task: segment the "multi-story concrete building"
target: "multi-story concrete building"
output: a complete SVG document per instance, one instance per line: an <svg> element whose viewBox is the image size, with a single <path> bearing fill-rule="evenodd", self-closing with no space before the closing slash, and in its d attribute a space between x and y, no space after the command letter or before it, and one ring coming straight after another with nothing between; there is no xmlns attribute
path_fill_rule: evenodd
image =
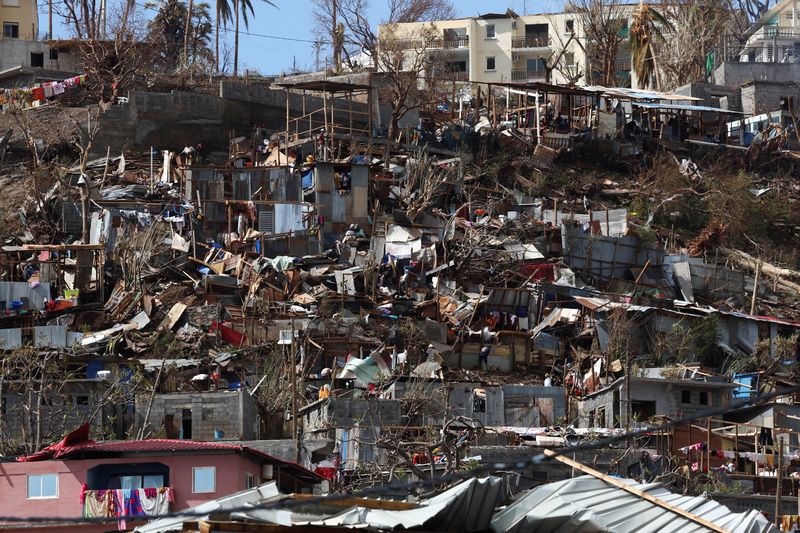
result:
<svg viewBox="0 0 800 533"><path fill-rule="evenodd" d="M379 33L384 36L389 32L409 50L419 48L421 33L433 34L436 38L425 40L425 50L436 52L445 72L457 80L490 83L516 81L537 81L555 83L587 84L587 71L592 68L587 59L587 41L579 13L570 12L528 15L519 15L509 10L502 14L486 14L478 17L428 22L404 23L379 27ZM628 20L635 10L635 5L622 5L619 14L624 18L621 31L622 40L616 62L619 85L637 84L631 71L630 48L628 34Z"/></svg>
<svg viewBox="0 0 800 533"><path fill-rule="evenodd" d="M737 54L740 62L763 63L800 63L800 24L798 24L798 0L781 0L755 24L748 30L746 44Z"/></svg>
<svg viewBox="0 0 800 533"><path fill-rule="evenodd" d="M37 4L36 0L0 0L0 19L3 25L3 32L2 37L4 41L12 39L32 40L36 40L38 35L38 27L39 23L38 18Z"/></svg>
<svg viewBox="0 0 800 533"><path fill-rule="evenodd" d="M800 76L800 27L798 5L798 0L781 0L764 15L742 36L729 36L723 41L722 49L717 51L717 63L713 78L715 84L736 87L754 81L793 84Z"/></svg>

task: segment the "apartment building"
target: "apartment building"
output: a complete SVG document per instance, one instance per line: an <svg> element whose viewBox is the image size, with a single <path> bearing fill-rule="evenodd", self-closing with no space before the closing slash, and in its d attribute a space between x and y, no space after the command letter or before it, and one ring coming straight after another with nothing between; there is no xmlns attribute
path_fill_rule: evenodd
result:
<svg viewBox="0 0 800 533"><path fill-rule="evenodd" d="M579 15L569 12L545 14L519 15L510 10L502 14L486 14L478 17L428 22L395 24L391 27L381 26L378 33L385 35L389 30L411 50L420 42L415 37L431 29L436 34L440 34L442 38L426 41L425 48L438 53L443 73L459 81L469 81L486 83L535 81L561 84L572 83L584 86L587 82L586 72L590 67L585 50L587 46ZM631 71L630 50L627 32L627 19L623 30L626 34L621 46L617 61L617 72L620 84L636 86L635 76ZM626 19L632 15L635 5L622 8Z"/></svg>
<svg viewBox="0 0 800 533"><path fill-rule="evenodd" d="M749 29L745 46L737 53L739 62L762 63L800 63L800 28L798 24L798 0L781 0L755 24Z"/></svg>
<svg viewBox="0 0 800 533"><path fill-rule="evenodd" d="M36 40L38 35L38 27L39 23L38 18L37 4L36 0L0 0L0 19L3 25L3 40L19 39L24 40Z"/></svg>

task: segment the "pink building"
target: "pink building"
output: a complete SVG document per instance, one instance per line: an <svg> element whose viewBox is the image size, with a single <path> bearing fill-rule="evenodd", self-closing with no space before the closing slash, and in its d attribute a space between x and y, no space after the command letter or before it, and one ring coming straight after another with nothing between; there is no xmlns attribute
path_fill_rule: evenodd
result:
<svg viewBox="0 0 800 533"><path fill-rule="evenodd" d="M309 492L322 480L318 475L294 463L286 462L259 451L231 443L201 442L178 440L115 441L98 443L88 440L77 430L57 444L17 461L0 463L0 517L85 517L84 499L100 494L121 497L135 492L152 494L161 488L160 494L169 493L168 511L177 511L272 480L276 480L282 493ZM112 519L108 524L42 524L42 530L96 532L117 530L118 524ZM37 525L7 523L0 526L4 531L27 530ZM130 529L139 523L128 520L126 526Z"/></svg>

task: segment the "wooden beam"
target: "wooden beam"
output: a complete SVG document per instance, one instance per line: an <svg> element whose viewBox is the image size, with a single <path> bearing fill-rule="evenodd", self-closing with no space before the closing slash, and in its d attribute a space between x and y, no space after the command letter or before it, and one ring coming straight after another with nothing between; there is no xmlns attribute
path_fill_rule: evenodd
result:
<svg viewBox="0 0 800 533"><path fill-rule="evenodd" d="M353 529L342 527L333 527L309 525L301 525L289 526L261 523L230 521L214 521L203 520L196 522L184 522L183 527L183 532L193 532L198 531L201 533L227 532L225 533L279 533L283 532L292 533L352 533Z"/></svg>
<svg viewBox="0 0 800 533"><path fill-rule="evenodd" d="M355 506L372 509L393 510L409 510L419 508L417 504L403 501L391 500L382 500L356 497L324 499L320 500L318 495L308 494L295 494L291 497L296 501L313 500L316 505L348 508Z"/></svg>
<svg viewBox="0 0 800 533"><path fill-rule="evenodd" d="M544 454L575 469L592 476L645 500L703 526L713 531L721 533L731 533L731 532L697 515L669 503L624 482L617 478L611 477L571 459L560 455L550 449L545 449Z"/></svg>

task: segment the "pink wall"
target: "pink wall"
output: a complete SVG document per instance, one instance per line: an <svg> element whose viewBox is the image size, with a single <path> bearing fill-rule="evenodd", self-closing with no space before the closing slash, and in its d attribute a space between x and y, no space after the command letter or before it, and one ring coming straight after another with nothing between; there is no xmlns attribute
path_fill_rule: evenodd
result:
<svg viewBox="0 0 800 533"><path fill-rule="evenodd" d="M175 500L172 510L181 510L246 488L246 474L250 473L260 482L261 468L259 464L237 454L211 455L166 456L151 455L131 458L49 461L23 463L13 462L0 463L0 516L26 517L37 516L79 517L83 514L80 502L81 488L86 479L88 469L101 464L131 464L139 462L161 462L169 467L169 484L174 488ZM28 500L27 495L27 474L59 473L58 498ZM216 466L216 491L212 493L192 494L193 467ZM79 531L107 531L115 527L106 526L96 528L79 527ZM60 527L58 531L69 531Z"/></svg>

